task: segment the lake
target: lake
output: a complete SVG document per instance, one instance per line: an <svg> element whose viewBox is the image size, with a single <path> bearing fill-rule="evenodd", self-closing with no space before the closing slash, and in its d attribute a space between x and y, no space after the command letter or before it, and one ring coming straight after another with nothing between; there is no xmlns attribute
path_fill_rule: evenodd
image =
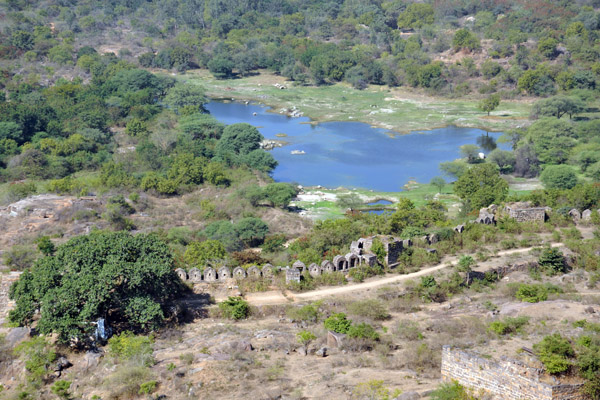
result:
<svg viewBox="0 0 600 400"><path fill-rule="evenodd" d="M439 163L460 158L459 147L465 144L477 144L477 138L487 134L484 130L469 128L448 127L402 135L358 122L329 122L312 125L307 117L293 118L268 111L268 107L262 105L212 101L206 105L207 110L218 120L226 124L245 122L257 127L265 138L283 140L291 144L270 151L279 164L272 174L276 181L293 182L306 186L321 185L330 188L340 187L359 188L390 192L400 191L409 180L428 184L432 177L440 175ZM502 134L490 132L489 137L496 139ZM291 154L294 149L305 154ZM275 136L282 133L288 135L284 137Z"/></svg>

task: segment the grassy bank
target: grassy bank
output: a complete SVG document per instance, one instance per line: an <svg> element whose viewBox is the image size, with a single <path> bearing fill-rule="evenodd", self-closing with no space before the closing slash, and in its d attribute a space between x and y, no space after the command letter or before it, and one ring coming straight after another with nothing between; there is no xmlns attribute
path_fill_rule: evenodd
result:
<svg viewBox="0 0 600 400"><path fill-rule="evenodd" d="M316 122L335 121L359 121L401 133L422 130L428 130L449 125L481 128L493 131L505 130L528 124L527 117L530 111L530 103L514 101L502 101L498 109L489 116L477 109L478 100L433 98L404 88L390 88L383 86L373 86L361 91L355 89L344 83L319 87L309 86L294 86L282 77L263 72L257 75L233 80L218 80L205 70L195 70L187 73L179 78L192 84L197 83L206 88L208 96L215 98L227 98L260 102L273 107L276 110L295 107ZM277 83L287 88L281 89L273 85Z"/></svg>
<svg viewBox="0 0 600 400"><path fill-rule="evenodd" d="M353 193L358 195L365 204L381 200L387 200L394 203L398 202L400 198L404 197L409 199L417 206L423 205L429 200L436 199L443 203L449 210L450 215L457 215L459 204L459 200L457 196L453 194L452 185L446 185L441 192L434 185L411 182L405 186L405 190L401 192L379 192L362 189L329 189L313 187L305 188L299 198L294 204L304 210L306 216L315 220L334 218L339 218L343 216L346 210L340 207L337 203L337 195ZM394 208L393 203L389 208Z"/></svg>

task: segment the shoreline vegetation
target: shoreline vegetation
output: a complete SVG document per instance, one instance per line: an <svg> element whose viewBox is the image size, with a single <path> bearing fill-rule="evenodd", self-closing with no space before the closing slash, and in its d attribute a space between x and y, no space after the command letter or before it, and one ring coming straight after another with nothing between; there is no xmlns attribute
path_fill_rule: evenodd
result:
<svg viewBox="0 0 600 400"><path fill-rule="evenodd" d="M436 98L402 88L372 85L363 90L358 90L345 83L340 83L324 86L295 86L284 77L262 71L258 74L233 80L220 80L215 78L206 70L188 70L184 75L176 76L180 81L201 85L209 98L217 100L248 101L259 103L268 107L270 112L279 113L283 110L297 110L312 120L308 123L315 124L327 122L360 122L401 134L415 133L452 126L479 129L490 131L501 131L524 127L530 124L529 116L531 105L529 101L502 100L497 109L489 115L478 108L478 100Z"/></svg>
<svg viewBox="0 0 600 400"><path fill-rule="evenodd" d="M489 116L478 108L478 100L450 99L438 98L399 88L372 85L363 90L358 90L345 83L338 83L327 86L295 86L283 77L264 71L254 75L233 80L220 80L215 78L206 70L188 70L185 75L176 76L178 80L201 85L211 100L257 103L268 108L268 112L288 115L292 110L301 112L302 116L310 118L309 124L315 125L326 122L361 122L376 128L387 129L391 138L397 134L416 134L449 126L497 131L502 131L528 126L531 122L528 118L531 106L528 101L502 101L498 109ZM425 204L428 200L437 199L445 205L452 216L458 214L460 201L453 193L452 184L448 183L440 193L430 183L409 181L396 192L378 192L363 188L327 188L320 186L305 186L293 205L301 209L301 215L314 220L344 217L346 209L337 204L338 195L357 195L363 203L356 211L366 211L380 209L393 209L396 202L403 197L408 198L417 205ZM540 183L528 183L524 185L509 178L511 191L523 193L538 188ZM381 198L393 203L384 207L373 207L366 205Z"/></svg>

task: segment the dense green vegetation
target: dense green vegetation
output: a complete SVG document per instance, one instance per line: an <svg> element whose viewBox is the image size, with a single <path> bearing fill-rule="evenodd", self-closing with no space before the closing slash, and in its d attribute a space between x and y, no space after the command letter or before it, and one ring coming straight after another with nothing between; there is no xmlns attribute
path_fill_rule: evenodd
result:
<svg viewBox="0 0 600 400"><path fill-rule="evenodd" d="M346 80L359 89L368 84L410 85L458 96L474 91L486 94L497 92L509 97L523 93L543 96L573 89L595 89L598 71L596 42L600 25L594 1L568 2L541 0L524 4L519 1L457 1L447 0L421 4L403 0L358 2L348 1L227 1L219 2L195 0L175 1L115 1L100 5L82 0L77 1L33 3L15 0L3 5L7 18L0 55L12 65L28 62L27 72L53 79L56 69L75 67L86 72L95 56L92 49L100 46L104 37L110 37L119 56L137 60L138 65L183 71L199 66L207 68L218 78L225 79L249 74L264 67L302 84L312 82L318 84ZM13 68L7 68L3 82L7 86L13 82ZM51 62L51 69L35 66L36 61ZM451 62L441 62L442 55L453 55ZM127 38L119 32L126 29L131 32ZM484 55L487 61L479 63L480 55Z"/></svg>
<svg viewBox="0 0 600 400"><path fill-rule="evenodd" d="M91 347L98 319L105 319L117 333L108 342L106 354L113 364L105 382L125 398L154 393L159 383L148 368L154 364L154 333L176 317L170 304L186 291L173 270L213 266L290 265L296 260L314 264L349 251L348 245L360 236L383 235L372 244L380 265L313 277L306 273L300 283L286 286L293 290L308 290L320 285L339 285L392 271L385 263L383 236L414 240L414 245L402 252L394 271L405 274L440 262L444 256L465 254L446 276L420 276L397 298L364 299L334 311L318 303L285 309L291 319L348 335L347 348L384 351L389 339L384 322L397 302L442 302L466 290L485 291L500 285L498 273L489 272L468 282L463 275L498 250L541 245L541 233L570 247L569 257L551 246L537 250L538 268L528 272L537 282L505 284L511 299L534 303L551 299L569 290L540 279L579 269L587 271L590 288L600 279L599 233L584 242L567 213L571 208L596 210L600 205L600 126L597 112L600 69L600 3L596 0L572 2L561 0L445 0L418 2L407 0L222 0L113 0L105 3L86 0L0 1L0 183L7 187L3 203L45 192L76 195L100 194L103 210L80 210L73 220L103 219L110 229L72 238L42 235L2 252L9 267L25 271L9 291L17 306L9 315L13 324L32 326L43 335L55 334L60 344ZM297 235L274 227L299 191L295 185L274 181L268 176L278 162L260 146L263 139L257 128L245 123L224 126L205 112L206 95L201 83L205 70L192 77L172 78L196 67L209 71L218 83L210 94L226 97L238 79L265 72L286 78L296 86L286 101L295 102L307 89L336 100L332 106L308 99L324 113L335 115L353 93L364 89L360 111L386 101L397 108L397 99L382 85L414 88L415 97L425 93L457 100L451 114L467 109L482 120L521 118L531 108L515 109L523 99L532 103L530 122L518 121L501 138L512 150L498 149L489 135L461 148L461 159L440 166L462 206L456 218L447 215L448 198L433 197L450 186L443 177L435 177L427 189L408 193L383 215L355 213L362 200L356 195L339 196L338 205L351 211L338 220L321 221ZM571 340L554 333L533 346L534 350L550 374L574 373L586 380L586 393L598 399L600 390L598 324L577 321L584 334ZM176 200L202 189L209 194L180 201L186 205L198 203L199 212L175 227L162 229L159 222L135 235L123 232L136 229L137 220L131 216L148 207L140 197ZM467 224L461 235L451 228L475 218L479 208L520 199L555 210L546 223L523 224L504 217L494 226ZM37 336L16 346L14 355L24 361L28 391L33 393L47 383L59 353L45 336ZM214 316L238 321L262 313L240 297L230 297L213 308ZM482 330L498 339L521 334L531 322L525 316L486 322ZM540 179L546 189L513 195L501 174ZM449 382L430 394L435 399L474 398L463 386ZM239 283L240 292L284 286L281 272L272 281L253 277ZM67 380L55 380L49 390L59 398L69 398L76 387ZM304 328L294 338L306 349L318 336ZM369 381L361 393L388 394L381 381ZM417 325L397 328L413 340L425 340ZM429 108L414 100L422 115L445 114L439 105ZM417 239L432 232L440 239L431 245ZM424 342L415 349L430 359L433 352ZM595 210L588 226L600 227L600 218ZM182 354L179 360L193 362L194 356ZM235 202L235 212L220 206Z"/></svg>
<svg viewBox="0 0 600 400"><path fill-rule="evenodd" d="M10 296L16 300L16 308L10 312L10 320L21 325L31 324L40 309L40 317L36 326L40 333L57 333L64 344L76 339L83 347L96 329L95 322L102 318L109 320L120 330L147 331L161 326L168 315L165 314L166 303L183 293L173 269L173 258L167 245L153 235L130 235L126 233L106 233L100 232L74 238L57 248L56 253L39 259L32 268L24 272L18 282L11 287Z"/></svg>

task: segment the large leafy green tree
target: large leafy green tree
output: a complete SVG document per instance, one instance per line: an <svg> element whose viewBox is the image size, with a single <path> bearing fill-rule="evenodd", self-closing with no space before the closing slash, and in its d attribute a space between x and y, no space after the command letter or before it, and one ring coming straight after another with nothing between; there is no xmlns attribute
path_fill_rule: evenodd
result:
<svg viewBox="0 0 600 400"><path fill-rule="evenodd" d="M526 137L520 142L519 147L526 144L531 144L540 162L546 164L561 164L566 162L569 158L571 150L576 144L575 136L576 136L573 126L570 122L565 121L554 118L547 118L537 121L528 128Z"/></svg>
<svg viewBox="0 0 600 400"><path fill-rule="evenodd" d="M473 166L466 171L457 181L454 186L455 193L467 204L474 208L486 207L494 203L498 203L504 200L508 193L508 185L506 181L499 176L498 166L488 163Z"/></svg>
<svg viewBox="0 0 600 400"><path fill-rule="evenodd" d="M418 3L411 3L398 17L397 24L398 28L405 29L420 28L424 25L434 23L434 9L430 4Z"/></svg>
<svg viewBox="0 0 600 400"><path fill-rule="evenodd" d="M235 230L238 232L239 237L243 242L249 246L253 246L259 244L263 242L265 237L269 232L269 229L266 223L259 218L251 217L241 219L235 226Z"/></svg>
<svg viewBox="0 0 600 400"><path fill-rule="evenodd" d="M536 103L532 112L533 116L553 116L560 119L563 115L568 114L570 119L574 115L583 111L585 106L582 100L576 97L560 96L555 96L550 98L541 100Z"/></svg>
<svg viewBox="0 0 600 400"><path fill-rule="evenodd" d="M500 102L500 96L497 94L493 94L484 99L479 102L478 107L481 111L487 112L488 116L489 116L491 111L493 111L499 106Z"/></svg>
<svg viewBox="0 0 600 400"><path fill-rule="evenodd" d="M577 183L577 177L572 167L565 165L548 165L542 172L540 179L546 188L557 189L572 189Z"/></svg>
<svg viewBox="0 0 600 400"><path fill-rule="evenodd" d="M458 30L455 34L453 38L453 45L456 50L465 49L472 51L480 48L481 47L479 39L474 33L465 28Z"/></svg>
<svg viewBox="0 0 600 400"><path fill-rule="evenodd" d="M263 137L257 129L251 125L246 123L238 123L236 124L228 125L224 130L221 138L216 147L216 152L221 158L230 163L234 163L239 162L239 156L244 156L253 151L259 149Z"/></svg>
<svg viewBox="0 0 600 400"><path fill-rule="evenodd" d="M54 255L40 258L30 270L25 271L10 289L10 297L16 301L16 308L10 312L10 320L20 325L32 324L39 309L38 331L45 334L56 333L62 343L75 339L84 340L92 334L95 329L94 322L101 318L120 330L145 331L156 328L163 323L165 316L163 309L165 303L179 295L183 290L174 272L174 261L169 247L155 235L140 234L133 236L124 232L96 232L89 235L76 237L59 246Z"/></svg>
<svg viewBox="0 0 600 400"><path fill-rule="evenodd" d="M164 99L165 103L172 107L176 112L186 107L192 108L196 111L203 110L203 106L206 101L205 90L201 87L196 85L179 83L170 89Z"/></svg>

